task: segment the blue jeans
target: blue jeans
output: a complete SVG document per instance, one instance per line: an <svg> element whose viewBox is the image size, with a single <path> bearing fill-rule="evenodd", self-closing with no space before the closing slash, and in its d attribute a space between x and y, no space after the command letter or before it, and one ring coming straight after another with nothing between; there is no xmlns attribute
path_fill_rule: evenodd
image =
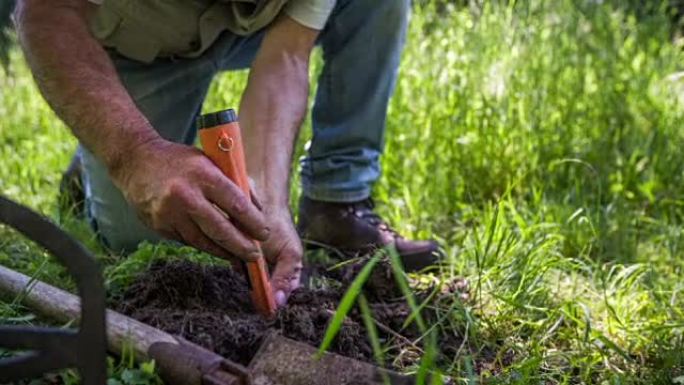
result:
<svg viewBox="0 0 684 385"><path fill-rule="evenodd" d="M323 51L324 66L320 76L312 114L313 136L307 155L301 161L302 192L311 199L335 202L350 202L365 199L370 195L371 186L380 176L379 158L382 151L387 107L395 84L402 49L405 38L410 5L408 0L339 0L318 42ZM196 59L159 59L151 64L140 63L114 54L112 58L122 82L137 105L161 136L168 140L190 145L194 143L196 132L194 124L214 75L221 71L249 68L264 36L262 31L246 37L224 33L208 51ZM142 240L155 241L161 237L142 224L119 190L112 183L104 166L87 149L79 148L84 168L84 182L88 215L102 240L115 251L132 251Z"/></svg>

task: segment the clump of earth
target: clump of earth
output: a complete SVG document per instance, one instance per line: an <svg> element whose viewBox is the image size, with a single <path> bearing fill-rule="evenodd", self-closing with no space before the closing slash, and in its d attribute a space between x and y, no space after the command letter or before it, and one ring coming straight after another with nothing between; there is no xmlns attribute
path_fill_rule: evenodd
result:
<svg viewBox="0 0 684 385"><path fill-rule="evenodd" d="M315 346L320 345L328 325L348 285L362 266L362 262L332 270L316 268L318 288L300 288L293 292L286 307L279 310L275 320L268 321L256 314L251 303L245 279L229 267L199 264L186 261L156 261L146 272L142 273L124 293L113 301L114 309L152 326L183 337L236 362L248 364L270 329L276 329L285 336ZM404 321L412 312L396 286L389 263L379 263L364 286L364 294L369 304L380 338L390 346L385 366L397 368L412 364L421 348L412 342L421 335L415 326L403 327ZM373 362L373 353L360 311L355 308L346 318L330 349L336 353L362 361ZM467 287L461 282L452 282L444 287L438 296L462 296ZM460 335L452 334L440 337L440 345L458 347L462 341ZM428 290L418 296L428 296Z"/></svg>

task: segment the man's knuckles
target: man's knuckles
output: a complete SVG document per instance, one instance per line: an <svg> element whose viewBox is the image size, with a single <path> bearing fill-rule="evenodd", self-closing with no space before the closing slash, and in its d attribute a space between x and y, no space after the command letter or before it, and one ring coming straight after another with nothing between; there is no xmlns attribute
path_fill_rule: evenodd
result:
<svg viewBox="0 0 684 385"><path fill-rule="evenodd" d="M234 194L230 199L229 203L230 207L229 206L230 214L234 216L240 216L240 217L244 216L248 213L249 209L249 205L251 204L243 194Z"/></svg>

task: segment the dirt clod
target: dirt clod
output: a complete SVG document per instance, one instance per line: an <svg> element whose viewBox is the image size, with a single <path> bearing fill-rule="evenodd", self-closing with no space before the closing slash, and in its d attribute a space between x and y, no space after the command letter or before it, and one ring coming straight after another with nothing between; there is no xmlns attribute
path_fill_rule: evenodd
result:
<svg viewBox="0 0 684 385"><path fill-rule="evenodd" d="M346 288L360 268L356 266L325 273L324 279L333 280L333 284L316 289L301 288L292 293L287 306L279 310L276 320L267 321L254 313L245 280L241 275L226 267L201 265L185 261L157 261L143 274L112 304L116 310L167 332L178 335L242 364L247 365L256 352L268 330L273 328L290 338L318 346ZM405 301L400 301L401 294L394 284L394 279L389 265L379 264L364 287L364 294L368 300L380 337L384 341L393 341L396 355L419 336L415 328L402 329L404 321L412 313ZM356 308L348 316L329 350L355 359L372 362L373 354L361 314Z"/></svg>

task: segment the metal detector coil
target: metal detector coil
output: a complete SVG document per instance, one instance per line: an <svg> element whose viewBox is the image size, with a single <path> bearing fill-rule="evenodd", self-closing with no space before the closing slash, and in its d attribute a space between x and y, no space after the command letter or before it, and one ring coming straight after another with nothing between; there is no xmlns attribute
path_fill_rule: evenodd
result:
<svg viewBox="0 0 684 385"><path fill-rule="evenodd" d="M107 342L105 326L105 290L101 271L93 256L79 243L45 218L27 208L0 195L0 224L5 224L14 229L45 249L66 267L68 273L74 278L81 301L80 328L76 330L59 328L0 325L0 347L28 352L6 359L0 360L0 384L27 378L36 377L46 372L66 368L76 368L80 372L82 384L104 384L106 380L106 354Z"/></svg>

